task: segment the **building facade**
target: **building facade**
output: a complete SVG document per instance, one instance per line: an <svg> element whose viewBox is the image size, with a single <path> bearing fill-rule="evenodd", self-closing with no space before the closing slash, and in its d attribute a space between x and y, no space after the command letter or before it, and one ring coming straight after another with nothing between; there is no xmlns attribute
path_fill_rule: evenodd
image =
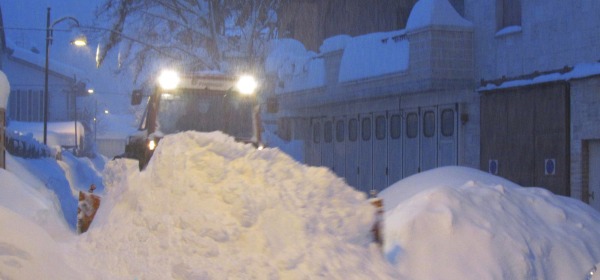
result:
<svg viewBox="0 0 600 280"><path fill-rule="evenodd" d="M478 98L473 92L474 85L473 58L473 26L456 12L448 2L441 2L439 9L428 9L428 5L416 5L412 14L427 15L427 21L410 15L405 29L399 31L354 37L347 42L334 42L330 44L344 46L338 49L321 46L322 52L302 68L323 68L323 82L316 85L295 87L293 81L279 83L277 95L280 110L278 133L289 139L302 139L305 144L304 162L313 165L327 166L351 185L364 192L378 192L398 180L416 173L440 166L455 165L478 166L478 145ZM373 63L380 63L371 69L390 68L382 72L368 73ZM298 71L293 79L301 79L302 71Z"/></svg>
<svg viewBox="0 0 600 280"><path fill-rule="evenodd" d="M600 19L596 16L600 8L600 2L580 0L568 1L487 0L483 1L471 1L466 5L466 16L474 23L475 53L477 80L482 81L477 91L481 94L482 126L482 150L480 167L486 171L497 155L503 154L503 160L497 160L498 174L527 186L543 186L556 193L573 197L589 203L600 210L600 187L597 148L600 131L597 106L600 99L599 74L600 52Z"/></svg>
<svg viewBox="0 0 600 280"><path fill-rule="evenodd" d="M379 190L403 177L438 166L453 164L475 167L509 179L521 185L543 187L555 193L580 199L600 209L600 134L598 106L600 102L600 18L595 15L600 9L600 2L583 0L569 1L488 0L478 1L421 0L416 2L400 34L381 41L407 42L407 67L386 74L343 80L344 58L351 50L352 43L334 51L325 48L310 62L322 61L325 75L323 84L298 90L280 81L274 95L279 105L277 132L284 138L304 140L306 163L329 167L357 188L364 191ZM348 140L354 133L360 141L355 144ZM376 65L364 64L360 70L365 71ZM378 31L387 30L389 25L382 24ZM313 1L304 1L308 7L314 8ZM457 16L471 24L464 24ZM319 8L322 14L328 9Z"/></svg>
<svg viewBox="0 0 600 280"><path fill-rule="evenodd" d="M7 50L3 60L3 68L11 84L11 91L7 116L9 120L32 122L42 122L44 118L44 75L45 71L43 54L35 50L27 50L19 47L11 43L7 46ZM65 121L74 119L75 109L75 93L77 81L77 77L81 78L77 70L51 60L48 75L49 106L48 115L48 121Z"/></svg>

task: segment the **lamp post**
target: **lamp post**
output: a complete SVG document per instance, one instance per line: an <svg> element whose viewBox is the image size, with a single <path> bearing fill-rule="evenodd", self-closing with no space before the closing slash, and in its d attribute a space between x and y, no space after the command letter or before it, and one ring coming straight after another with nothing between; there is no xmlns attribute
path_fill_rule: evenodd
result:
<svg viewBox="0 0 600 280"><path fill-rule="evenodd" d="M53 27L57 24L66 20L70 20L74 22L77 27L79 27L79 22L76 18L68 16L67 17L63 17L55 21L51 25L51 20L50 13L51 9L49 6L47 9L46 40L45 53L45 63L44 86L44 115L43 138L43 142L45 146L47 143L47 137L48 115L48 110L49 96L48 87L49 65L49 47L52 42L53 31ZM73 42L76 46L84 46L86 41L82 40L77 40Z"/></svg>

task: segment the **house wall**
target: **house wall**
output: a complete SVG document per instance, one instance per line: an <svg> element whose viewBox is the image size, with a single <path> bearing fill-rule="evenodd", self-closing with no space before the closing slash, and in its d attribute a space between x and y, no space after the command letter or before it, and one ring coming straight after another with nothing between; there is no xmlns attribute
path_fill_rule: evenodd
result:
<svg viewBox="0 0 600 280"><path fill-rule="evenodd" d="M598 172L598 170L592 171L587 168L589 157L587 146L590 141L600 141L600 131L599 127L600 119L600 76L595 76L589 78L571 81L571 108L577 108L571 110L571 179L572 197L579 199L585 202L589 202L588 194L590 190L589 181L590 172ZM599 197L598 192L594 196Z"/></svg>
<svg viewBox="0 0 600 280"><path fill-rule="evenodd" d="M43 105L44 77L44 69L38 67L23 61L8 57L3 64L3 70L10 82L11 86L11 94L10 99L15 98L14 94L18 91L23 92L33 91L37 96L41 96ZM48 121L64 121L72 119L73 113L73 99L69 89L73 82L73 80L50 70L48 79L49 99ZM43 108L41 105L39 109L42 113L42 119L33 119L25 118L24 121L39 121L43 120ZM7 117L13 116L11 112L11 105L9 105ZM9 101L9 104L14 104L14 102Z"/></svg>
<svg viewBox="0 0 600 280"><path fill-rule="evenodd" d="M580 63L599 60L600 32L600 18L597 13L600 9L600 1L586 0L559 1L521 0L521 31L505 35L497 35L496 12L496 0L465 0L465 18L474 23L475 60L476 80L485 79L497 79L503 76L512 77L539 71L558 69Z"/></svg>

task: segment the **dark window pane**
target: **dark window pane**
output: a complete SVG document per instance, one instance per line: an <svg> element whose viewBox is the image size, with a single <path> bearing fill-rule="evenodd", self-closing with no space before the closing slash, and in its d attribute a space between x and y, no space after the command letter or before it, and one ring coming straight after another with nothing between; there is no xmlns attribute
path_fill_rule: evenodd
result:
<svg viewBox="0 0 600 280"><path fill-rule="evenodd" d="M454 110L452 109L446 109L442 111L441 118L441 132L443 136L448 137L453 135L454 133Z"/></svg>
<svg viewBox="0 0 600 280"><path fill-rule="evenodd" d="M321 127L319 122L317 122L313 124L313 142L316 143L320 143L321 133Z"/></svg>
<svg viewBox="0 0 600 280"><path fill-rule="evenodd" d="M406 118L406 133L408 138L413 138L417 137L418 129L418 115L415 113L409 113Z"/></svg>
<svg viewBox="0 0 600 280"><path fill-rule="evenodd" d="M391 116L390 123L390 130L391 138L394 139L398 139L401 135L401 118L399 114L395 114Z"/></svg>
<svg viewBox="0 0 600 280"><path fill-rule="evenodd" d="M371 137L371 118L367 117L369 118L366 118L362 119L361 124L361 130L362 140L365 141L369 141Z"/></svg>
<svg viewBox="0 0 600 280"><path fill-rule="evenodd" d="M435 115L433 111L427 111L423 116L423 133L425 137L433 137L435 133Z"/></svg>
<svg viewBox="0 0 600 280"><path fill-rule="evenodd" d="M375 130L376 134L376 138L379 140L385 139L386 135L386 117L384 116L378 116L376 119L376 126Z"/></svg>
<svg viewBox="0 0 600 280"><path fill-rule="evenodd" d="M343 142L344 140L344 132L345 134L344 127L344 120L338 120L336 123L336 141L339 142Z"/></svg>
<svg viewBox="0 0 600 280"><path fill-rule="evenodd" d="M324 141L327 143L331 143L333 138L333 130L332 121L326 121L324 124Z"/></svg>
<svg viewBox="0 0 600 280"><path fill-rule="evenodd" d="M357 132L358 128L357 119L350 119L348 124L349 140L349 141L354 142L357 140Z"/></svg>
<svg viewBox="0 0 600 280"><path fill-rule="evenodd" d="M288 118L281 118L280 121L278 130L278 134L282 140L289 141L291 140L291 120Z"/></svg>

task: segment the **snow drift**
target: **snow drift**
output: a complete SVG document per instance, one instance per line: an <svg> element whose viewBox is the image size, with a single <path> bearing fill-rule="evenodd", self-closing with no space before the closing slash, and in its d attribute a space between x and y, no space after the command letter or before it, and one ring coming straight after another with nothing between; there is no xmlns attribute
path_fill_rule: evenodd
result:
<svg viewBox="0 0 600 280"><path fill-rule="evenodd" d="M594 264L600 260L600 213L579 201L569 198L555 195L541 188L524 188L504 179L476 170L464 167L444 167L409 177L391 186L379 195L384 198L387 210L385 220L385 251L390 262L394 263L401 273L416 279L583 279Z"/></svg>
<svg viewBox="0 0 600 280"><path fill-rule="evenodd" d="M325 168L308 167L297 163L290 157L276 149L255 150L251 145L235 143L233 139L219 132L209 133L188 132L164 137L145 171L138 173L136 161L118 160L107 165L104 179L107 194L92 226L79 245L82 250L89 253L88 261L97 267L98 278L115 279L284 279L386 279L395 278L394 268L386 262L377 246L371 242L370 230L375 218L375 210L361 193L354 190Z"/></svg>
<svg viewBox="0 0 600 280"><path fill-rule="evenodd" d="M30 188L28 171L17 168L20 161L9 162L14 173L0 170L0 278L17 279L365 279L556 279L584 279L600 260L600 213L579 201L556 195L539 188L524 188L504 179L473 169L462 167L438 168L403 179L380 193L386 208L384 219L384 252L371 242L370 231L375 211L363 194L352 189L326 169L302 166L277 149L256 150L251 146L238 143L220 133L198 133L188 132L165 137L145 171L139 172L137 162L123 159L108 163L104 173L105 191L101 206L89 231L79 237L68 230L54 198L48 195L49 189ZM56 172L47 161L36 160L36 172ZM62 163L76 171L75 157ZM86 174L73 171L73 176Z"/></svg>

